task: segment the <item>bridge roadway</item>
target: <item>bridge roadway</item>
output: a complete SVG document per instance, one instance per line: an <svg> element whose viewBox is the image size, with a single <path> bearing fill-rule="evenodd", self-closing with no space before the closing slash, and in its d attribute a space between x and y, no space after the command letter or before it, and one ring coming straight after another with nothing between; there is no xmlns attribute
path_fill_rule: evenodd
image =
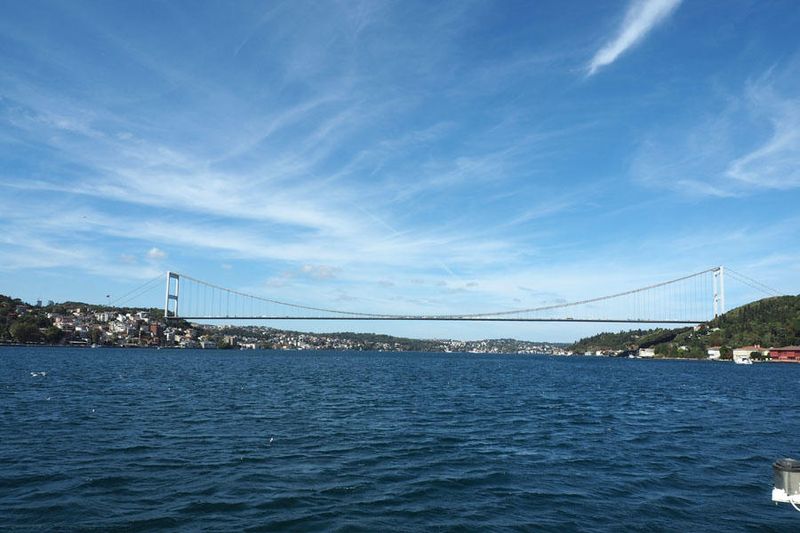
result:
<svg viewBox="0 0 800 533"><path fill-rule="evenodd" d="M704 323L708 320L661 320L639 319L597 319L575 318L507 318L485 317L436 317L414 316L381 317L345 316L179 316L175 317L171 316L166 319L199 320L323 320L346 321L467 321L494 322L557 322L590 323L636 323L659 324L683 324L688 325Z"/></svg>

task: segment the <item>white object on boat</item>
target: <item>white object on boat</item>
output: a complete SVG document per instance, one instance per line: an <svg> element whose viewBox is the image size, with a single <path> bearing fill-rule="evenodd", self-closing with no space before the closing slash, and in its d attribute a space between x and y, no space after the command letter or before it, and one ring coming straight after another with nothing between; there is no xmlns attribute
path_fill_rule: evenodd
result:
<svg viewBox="0 0 800 533"><path fill-rule="evenodd" d="M772 500L777 503L790 503L795 510L800 511L800 461L788 458L782 458L773 463L774 486L772 492Z"/></svg>

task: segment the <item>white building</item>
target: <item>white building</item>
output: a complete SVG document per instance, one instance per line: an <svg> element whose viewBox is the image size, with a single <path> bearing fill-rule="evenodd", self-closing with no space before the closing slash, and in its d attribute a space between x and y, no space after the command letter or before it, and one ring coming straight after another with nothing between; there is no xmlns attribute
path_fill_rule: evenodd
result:
<svg viewBox="0 0 800 533"><path fill-rule="evenodd" d="M108 311L105 311L94 314L97 321L106 323L112 321L116 317L115 313Z"/></svg>
<svg viewBox="0 0 800 533"><path fill-rule="evenodd" d="M751 353L756 352L760 353L765 356L769 354L769 350L761 348L759 345L754 345L752 346L746 346L733 349L732 353L734 362L738 363L750 359Z"/></svg>
<svg viewBox="0 0 800 533"><path fill-rule="evenodd" d="M655 355L655 349L653 348L640 348L638 351L638 357L643 358L653 358Z"/></svg>
<svg viewBox="0 0 800 533"><path fill-rule="evenodd" d="M707 349L708 358L712 360L719 360L721 356L721 347L719 346L712 346Z"/></svg>

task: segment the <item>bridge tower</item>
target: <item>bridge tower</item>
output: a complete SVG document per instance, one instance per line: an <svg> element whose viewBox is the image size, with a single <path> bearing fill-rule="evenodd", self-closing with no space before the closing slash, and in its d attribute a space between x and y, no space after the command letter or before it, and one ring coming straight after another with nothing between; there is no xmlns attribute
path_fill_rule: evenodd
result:
<svg viewBox="0 0 800 533"><path fill-rule="evenodd" d="M164 318L178 317L178 308L180 288L180 274L168 271L166 274L166 291L164 311Z"/></svg>
<svg viewBox="0 0 800 533"><path fill-rule="evenodd" d="M713 270L713 313L715 318L725 313L725 299L724 276L724 266L719 266Z"/></svg>

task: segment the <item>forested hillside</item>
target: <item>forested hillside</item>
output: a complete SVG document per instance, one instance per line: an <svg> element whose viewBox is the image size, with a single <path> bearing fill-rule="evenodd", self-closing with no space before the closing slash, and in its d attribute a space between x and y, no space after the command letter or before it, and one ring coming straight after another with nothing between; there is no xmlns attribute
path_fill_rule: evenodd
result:
<svg viewBox="0 0 800 533"><path fill-rule="evenodd" d="M664 356L705 358L709 346L723 346L725 352L736 347L748 345L759 345L766 348L800 344L800 296L783 296L764 299L734 309L698 328L633 330L616 333L603 333L582 339L569 348L574 351L579 352L602 350L634 350L640 348L655 347L656 354Z"/></svg>

